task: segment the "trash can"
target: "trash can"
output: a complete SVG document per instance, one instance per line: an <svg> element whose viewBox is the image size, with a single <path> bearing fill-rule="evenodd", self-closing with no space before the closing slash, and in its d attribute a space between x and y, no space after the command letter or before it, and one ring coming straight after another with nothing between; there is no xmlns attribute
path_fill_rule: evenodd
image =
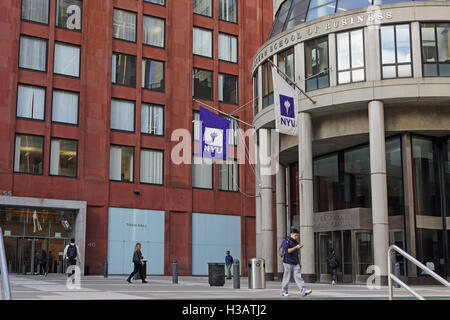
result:
<svg viewBox="0 0 450 320"><path fill-rule="evenodd" d="M84 275L89 275L89 271L90 267L87 265L85 265L85 268Z"/></svg>
<svg viewBox="0 0 450 320"><path fill-rule="evenodd" d="M225 263L208 263L208 279L210 286L223 286L225 283Z"/></svg>
<svg viewBox="0 0 450 320"><path fill-rule="evenodd" d="M147 260L143 260L143 274L145 280L147 277ZM139 273L136 273L134 277L133 276L133 280L137 280L141 279Z"/></svg>
<svg viewBox="0 0 450 320"><path fill-rule="evenodd" d="M248 283L249 289L264 289L266 288L265 277L265 260L261 258L253 258L249 260L248 269Z"/></svg>

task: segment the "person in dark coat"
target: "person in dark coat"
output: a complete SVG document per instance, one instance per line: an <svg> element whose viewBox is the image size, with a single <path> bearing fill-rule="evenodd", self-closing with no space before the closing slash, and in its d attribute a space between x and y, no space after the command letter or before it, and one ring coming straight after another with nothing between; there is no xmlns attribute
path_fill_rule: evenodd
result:
<svg viewBox="0 0 450 320"><path fill-rule="evenodd" d="M131 280L134 275L139 272L140 278L142 279L142 283L147 283L147 282L144 277L143 266L144 265L143 258L141 251L141 245L140 243L136 243L134 250L133 258L132 262L134 263L134 269L132 273L129 276L126 281L132 284Z"/></svg>
<svg viewBox="0 0 450 320"><path fill-rule="evenodd" d="M38 272L40 275L44 275L46 274L47 260L47 255L45 250L42 250L42 251L38 259L39 261L39 268Z"/></svg>
<svg viewBox="0 0 450 320"><path fill-rule="evenodd" d="M337 269L339 266L339 259L336 254L333 248L332 247L329 251L329 254L327 258L328 265L331 271L332 286L333 285L335 285L337 280Z"/></svg>
<svg viewBox="0 0 450 320"><path fill-rule="evenodd" d="M48 258L47 270L46 274L51 273L53 268L53 258L54 260L52 253L52 251L49 251Z"/></svg>

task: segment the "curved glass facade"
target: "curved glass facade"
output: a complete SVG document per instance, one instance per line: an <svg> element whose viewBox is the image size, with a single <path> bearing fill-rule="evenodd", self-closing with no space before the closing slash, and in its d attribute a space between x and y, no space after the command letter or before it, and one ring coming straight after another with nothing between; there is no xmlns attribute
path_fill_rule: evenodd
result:
<svg viewBox="0 0 450 320"><path fill-rule="evenodd" d="M302 23L332 14L373 5L379 5L400 2L405 2L418 1L416 0L286 0L281 4L275 17L271 31L269 35L269 39L284 31L289 30ZM436 1L449 1L447 0L433 0ZM419 0L422 1L432 1L430 0Z"/></svg>

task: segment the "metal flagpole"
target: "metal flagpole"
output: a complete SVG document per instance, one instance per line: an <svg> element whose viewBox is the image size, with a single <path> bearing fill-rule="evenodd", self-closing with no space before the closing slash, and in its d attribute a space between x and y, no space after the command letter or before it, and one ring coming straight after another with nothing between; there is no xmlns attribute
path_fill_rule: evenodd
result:
<svg viewBox="0 0 450 320"><path fill-rule="evenodd" d="M268 58L269 63L277 69L279 73L280 73L290 82L298 89L299 89L301 93L305 96L314 104L316 104L316 101L315 101L306 94L292 79L281 70L269 59ZM313 76L316 76L322 73L327 72L329 71L327 70L328 71L324 71Z"/></svg>
<svg viewBox="0 0 450 320"><path fill-rule="evenodd" d="M198 100L194 99L192 100L207 107L225 116L242 123L250 127L254 128L254 126L248 123L230 115L213 107Z"/></svg>

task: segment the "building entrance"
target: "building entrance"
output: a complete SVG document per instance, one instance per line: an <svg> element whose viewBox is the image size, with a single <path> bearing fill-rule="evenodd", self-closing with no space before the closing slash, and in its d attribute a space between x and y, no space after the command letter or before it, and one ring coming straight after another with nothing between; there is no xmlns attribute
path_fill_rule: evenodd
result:
<svg viewBox="0 0 450 320"><path fill-rule="evenodd" d="M373 264L373 249L372 232L364 230L338 230L340 231L316 232L316 254L317 260L316 262L319 282L331 282L331 270L328 265L327 258L332 247L340 261L337 271L337 279L338 283L346 283L363 282L368 277L367 268Z"/></svg>
<svg viewBox="0 0 450 320"><path fill-rule="evenodd" d="M74 223L76 212L74 211L35 208L0 207L0 226L2 227L6 252L7 264L10 272L14 273L29 274L34 274L48 272L64 272L64 267L62 262L65 245L69 243L74 234Z"/></svg>

